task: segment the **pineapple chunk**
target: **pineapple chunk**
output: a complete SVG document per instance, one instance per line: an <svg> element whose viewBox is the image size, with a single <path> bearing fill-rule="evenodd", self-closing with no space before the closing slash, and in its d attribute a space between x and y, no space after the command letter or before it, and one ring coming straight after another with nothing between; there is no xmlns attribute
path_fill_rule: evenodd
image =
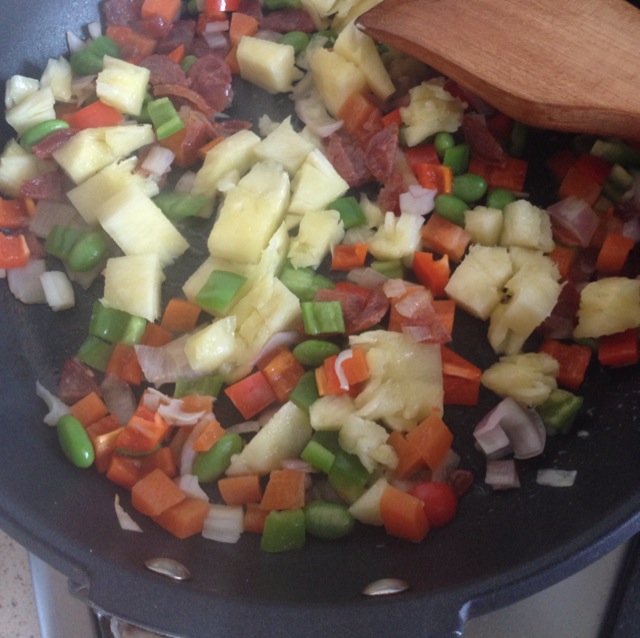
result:
<svg viewBox="0 0 640 638"><path fill-rule="evenodd" d="M331 25L334 30L339 31L343 29L348 24L381 2L383 0L338 0L335 7L335 15Z"/></svg>
<svg viewBox="0 0 640 638"><path fill-rule="evenodd" d="M207 153L203 164L197 173L192 190L194 194L214 197L218 189L218 184L225 175L235 171L241 174L245 174L256 160L254 152L255 148L260 141L260 137L250 130L242 130L224 139Z"/></svg>
<svg viewBox="0 0 640 638"><path fill-rule="evenodd" d="M365 349L370 373L370 377L361 393L355 398L356 414L366 419L384 422L393 429L410 430L430 414L433 409L441 410L443 405L442 367L439 345L418 343L405 334L378 330L349 337L350 347L361 347Z"/></svg>
<svg viewBox="0 0 640 638"><path fill-rule="evenodd" d="M8 196L16 198L20 197L20 189L23 183L39 175L56 170L55 162L38 158L35 154L26 151L17 141L12 139L6 145L0 157L0 191Z"/></svg>
<svg viewBox="0 0 640 638"><path fill-rule="evenodd" d="M160 315L161 287L164 277L158 257L153 254L108 258L104 273L104 295L102 300L105 305L154 322Z"/></svg>
<svg viewBox="0 0 640 638"><path fill-rule="evenodd" d="M387 212L384 217L384 222L367 242L368 249L375 258L383 260L400 259L411 256L419 248L421 240L421 229L425 220L420 216L403 213L398 216L391 212Z"/></svg>
<svg viewBox="0 0 640 638"><path fill-rule="evenodd" d="M282 93L290 91L295 80L299 79L299 71L295 65L295 51L292 46L249 36L243 36L240 41L237 48L237 58L240 75L243 79L256 85L272 94Z"/></svg>
<svg viewBox="0 0 640 638"><path fill-rule="evenodd" d="M499 245L503 222L503 215L502 210L483 206L476 206L474 209L465 211L465 230L471 235L473 243L480 244L484 246L495 246Z"/></svg>
<svg viewBox="0 0 640 638"><path fill-rule="evenodd" d="M252 473L264 474L281 467L282 460L298 457L313 434L308 415L292 403L288 402L282 406L249 442L238 455L232 457L231 464L226 473L231 476Z"/></svg>
<svg viewBox="0 0 640 638"><path fill-rule="evenodd" d="M187 250L189 245L186 240L154 203L133 181L122 188L99 208L96 215L101 225L126 255L134 255L153 254L157 255L163 267L170 264Z"/></svg>
<svg viewBox="0 0 640 638"><path fill-rule="evenodd" d="M443 78L434 78L410 89L410 102L408 106L400 108L400 113L405 126L404 131L405 139L408 146L415 146L437 132L455 132L461 125L465 104L445 90Z"/></svg>
<svg viewBox="0 0 640 638"><path fill-rule="evenodd" d="M232 261L254 264L258 263L262 254L273 234L283 221L289 201L290 183L288 175L280 165L269 162L259 162L226 195L218 216L208 239L208 249L213 256Z"/></svg>
<svg viewBox="0 0 640 638"><path fill-rule="evenodd" d="M349 416L354 414L356 409L353 399L347 394L331 395L322 396L311 405L309 411L310 421L314 430L319 431L339 431Z"/></svg>
<svg viewBox="0 0 640 638"><path fill-rule="evenodd" d="M71 81L72 83L72 74L70 62L62 56L56 59L53 58L49 60L40 80L40 86L44 88L49 87L52 91L54 97L56 101L65 102L70 102L72 98Z"/></svg>
<svg viewBox="0 0 640 638"><path fill-rule="evenodd" d="M314 85L321 97L322 101L330 114L336 117L347 98L354 93L364 93L368 87L366 78L360 68L337 53L324 48L316 50L310 58L309 64L313 77Z"/></svg>
<svg viewBox="0 0 640 638"><path fill-rule="evenodd" d="M365 524L371 525L382 526L383 522L380 512L380 503L382 495L389 484L385 478L380 478L370 487L354 502L350 505L349 510L355 519Z"/></svg>
<svg viewBox="0 0 640 638"><path fill-rule="evenodd" d="M502 301L502 290L505 283L513 274L512 264L508 251L504 248L473 245L466 256L453 273L445 289L448 296L454 300L462 308L471 314L483 320L488 319L492 311Z"/></svg>
<svg viewBox="0 0 640 638"><path fill-rule="evenodd" d="M510 397L523 404L532 406L539 405L547 399L552 390L557 388L556 378L559 371L559 365L556 359L545 353L527 353L501 357L499 361L483 372L481 380L483 385L502 397Z"/></svg>
<svg viewBox="0 0 640 638"><path fill-rule="evenodd" d="M346 452L356 455L367 470L373 472L378 469L382 461L393 466L397 465L397 454L383 454L383 449L392 447L386 443L389 433L385 428L377 423L352 414L348 418L340 430L339 435L339 443Z"/></svg>
<svg viewBox="0 0 640 638"><path fill-rule="evenodd" d="M517 200L508 204L504 210L504 219L500 241L500 245L509 247L516 246L540 250L547 253L552 251L554 247L550 217L547 212L535 206L526 200Z"/></svg>
<svg viewBox="0 0 640 638"><path fill-rule="evenodd" d="M344 227L339 212L331 209L323 211L309 211L301 218L298 235L292 239L289 251L288 257L294 267L310 267L317 268L325 257L344 236Z"/></svg>
<svg viewBox="0 0 640 638"><path fill-rule="evenodd" d="M578 313L578 324L573 333L575 338L596 338L617 333L640 326L640 280L621 277L607 277L587 284L582 290L580 296L580 305Z"/></svg>
<svg viewBox="0 0 640 638"><path fill-rule="evenodd" d="M319 149L314 149L309 154L292 180L292 195L289 209L290 213L303 214L308 211L323 210L332 202L346 193L349 187L347 183L337 172L331 163L322 153Z"/></svg>
<svg viewBox="0 0 640 638"><path fill-rule="evenodd" d="M154 139L153 129L149 123L140 125L126 125L85 129L75 134L62 146L54 152L53 157L72 180L75 184L79 184L109 165L118 160L126 157L143 146L153 143Z"/></svg>
<svg viewBox="0 0 640 638"><path fill-rule="evenodd" d="M51 88L46 87L29 94L18 103L6 111L5 116L7 122L15 129L18 134L21 134L33 126L42 122L56 118L54 107L55 103L55 98Z"/></svg>
<svg viewBox="0 0 640 638"><path fill-rule="evenodd" d="M73 205L87 223L93 226L98 224L96 213L104 202L114 195L125 185L129 183L135 183L147 197L153 197L158 194L159 190L158 184L152 179L133 172L137 162L136 156L111 164L69 191L67 196Z"/></svg>
<svg viewBox="0 0 640 638"><path fill-rule="evenodd" d="M10 109L18 104L31 95L37 92L40 88L40 82L36 79L20 75L13 75L7 81L5 87L5 105L6 109Z"/></svg>
<svg viewBox="0 0 640 638"><path fill-rule="evenodd" d="M102 102L113 107L121 113L137 116L141 113L150 76L149 69L106 55L103 59L103 70L98 74L96 82L96 94Z"/></svg>
<svg viewBox="0 0 640 638"><path fill-rule="evenodd" d="M520 351L526 340L541 323L549 316L556 304L562 287L558 282L559 277L552 261L547 257L540 255L540 260L533 259L519 269L505 284L507 302L496 306L491 315L488 333L489 342L498 354L515 354ZM541 268L536 267L536 262L547 260L552 264Z"/></svg>
<svg viewBox="0 0 640 638"><path fill-rule="evenodd" d="M334 45L334 51L359 68L365 76L368 86L372 93L382 100L386 99L395 92L395 87L378 53L377 47L373 39L357 28L353 22L347 25L339 34Z"/></svg>
<svg viewBox="0 0 640 638"><path fill-rule="evenodd" d="M257 157L262 160L270 160L279 162L290 175L294 174L301 166L310 152L317 147L310 140L294 130L289 116L262 140L254 149Z"/></svg>
<svg viewBox="0 0 640 638"><path fill-rule="evenodd" d="M192 369L199 373L208 374L217 370L234 355L237 347L235 331L236 327L236 319L233 315L216 320L187 337L184 348L185 355Z"/></svg>

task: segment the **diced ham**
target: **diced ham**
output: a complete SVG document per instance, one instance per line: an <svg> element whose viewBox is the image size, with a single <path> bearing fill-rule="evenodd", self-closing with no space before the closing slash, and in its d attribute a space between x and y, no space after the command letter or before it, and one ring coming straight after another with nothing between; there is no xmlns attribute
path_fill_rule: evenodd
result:
<svg viewBox="0 0 640 638"><path fill-rule="evenodd" d="M260 21L263 15L262 6L261 0L240 0L238 9L237 11L244 14L251 16Z"/></svg>
<svg viewBox="0 0 640 638"><path fill-rule="evenodd" d="M77 129L69 128L64 129L60 129L50 134L32 146L32 152L41 159L50 159L55 151L67 142L77 131Z"/></svg>
<svg viewBox="0 0 640 638"><path fill-rule="evenodd" d="M63 192L61 171L55 170L35 176L29 180L23 182L20 188L20 196L40 200L61 201Z"/></svg>
<svg viewBox="0 0 640 638"><path fill-rule="evenodd" d="M280 33L285 33L293 31L301 31L307 33L313 33L316 29L312 19L309 13L303 9L290 8L271 11L260 20L260 27L262 30L273 31Z"/></svg>
<svg viewBox="0 0 640 638"><path fill-rule="evenodd" d="M507 159L507 154L497 139L489 129L487 125L486 116L476 113L468 113L464 115L462 123L462 130L466 141L469 145L471 154L493 165L504 165Z"/></svg>
<svg viewBox="0 0 640 638"><path fill-rule="evenodd" d="M213 53L197 59L190 68L188 74L192 89L200 94L214 112L223 112L230 104L233 96L232 87L232 76L229 66L223 58Z"/></svg>
<svg viewBox="0 0 640 638"><path fill-rule="evenodd" d="M252 127L252 123L244 120L228 119L222 119L213 123L216 136L223 137L228 137L240 131L249 129Z"/></svg>
<svg viewBox="0 0 640 638"><path fill-rule="evenodd" d="M208 117L213 116L215 112L200 94L187 86L179 84L158 84L153 89L153 93L155 98L163 97L167 97L171 98L173 102L179 106L186 104L202 112Z"/></svg>
<svg viewBox="0 0 640 638"><path fill-rule="evenodd" d="M72 404L93 391L100 395L101 393L100 387L95 374L90 368L74 357L66 361L62 370L59 382L57 394L62 401L68 404Z"/></svg>
<svg viewBox="0 0 640 638"><path fill-rule="evenodd" d="M394 170L399 138L399 126L396 124L385 127L373 134L367 143L365 151L365 158L367 167L373 176L379 181L384 183L390 178Z"/></svg>
<svg viewBox="0 0 640 638"><path fill-rule="evenodd" d="M149 83L153 86L160 84L179 85L188 85L187 78L181 66L166 55L154 54L147 57L139 63L139 66L146 68L150 71Z"/></svg>
<svg viewBox="0 0 640 638"><path fill-rule="evenodd" d="M380 209L384 212L393 212L397 213L399 210L399 196L405 189L405 185L403 176L396 172L386 181L380 191L377 199L377 203Z"/></svg>
<svg viewBox="0 0 640 638"><path fill-rule="evenodd" d="M130 26L135 22L140 19L143 0L107 0L103 5L103 9L106 21L108 25L117 25Z"/></svg>
<svg viewBox="0 0 640 638"><path fill-rule="evenodd" d="M178 20L173 25L173 27L168 35L158 40L157 51L160 54L168 54L181 45L185 45L185 50L189 50L195 36L195 30L196 24L194 20Z"/></svg>
<svg viewBox="0 0 640 638"><path fill-rule="evenodd" d="M200 58L208 55L212 53L212 49L211 48L204 38L198 36L193 39L189 45L186 50L188 54Z"/></svg>
<svg viewBox="0 0 640 638"><path fill-rule="evenodd" d="M151 15L141 18L136 24L136 30L141 33L155 39L160 39L168 37L173 28L173 23L165 21L160 15Z"/></svg>
<svg viewBox="0 0 640 638"><path fill-rule="evenodd" d="M348 133L342 129L340 129L332 134L326 139L325 150L327 157L341 177L348 183L350 187L357 187L372 181L373 177L367 166L367 161L364 152L355 139Z"/></svg>

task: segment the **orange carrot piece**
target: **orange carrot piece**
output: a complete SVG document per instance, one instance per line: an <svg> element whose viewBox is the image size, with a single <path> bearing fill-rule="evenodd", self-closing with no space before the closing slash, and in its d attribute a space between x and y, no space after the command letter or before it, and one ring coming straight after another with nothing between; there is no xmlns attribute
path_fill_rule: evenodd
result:
<svg viewBox="0 0 640 638"><path fill-rule="evenodd" d="M202 309L197 305L187 300L177 298L173 298L168 303L162 317L160 325L161 327L174 333L185 333L195 328Z"/></svg>
<svg viewBox="0 0 640 638"><path fill-rule="evenodd" d="M94 390L68 408L71 414L82 423L85 428L92 423L98 421L107 415L108 411L107 407L98 394Z"/></svg>
<svg viewBox="0 0 640 638"><path fill-rule="evenodd" d="M87 430L93 445L95 458L94 465L97 471L101 473L105 473L109 467L113 455L117 447L117 441L120 434L124 428L121 426L115 429L106 431L94 430L89 426ZM107 420L109 417L105 417Z"/></svg>
<svg viewBox="0 0 640 638"><path fill-rule="evenodd" d="M180 539L184 539L202 532L204 526L204 522L208 515L210 507L209 502L197 498L187 497L179 503L159 514L151 519L167 531Z"/></svg>
<svg viewBox="0 0 640 638"><path fill-rule="evenodd" d="M446 255L453 261L457 262L461 261L467 248L471 241L471 236L466 230L434 212L423 227L421 233L423 245L429 250L439 254Z"/></svg>
<svg viewBox="0 0 640 638"><path fill-rule="evenodd" d="M590 206L594 205L600 195L602 188L592 176L583 172L574 164L566 173L560 185L558 194L561 199L572 196L580 198L586 201Z"/></svg>
<svg viewBox="0 0 640 638"><path fill-rule="evenodd" d="M356 268L364 267L368 251L367 245L363 243L356 243L354 244L341 244L334 247L330 269L333 270L350 270Z"/></svg>
<svg viewBox="0 0 640 638"><path fill-rule="evenodd" d="M208 142L198 148L196 154L199 159L204 160L209 150L210 150L223 141L224 137L220 136L212 139Z"/></svg>
<svg viewBox="0 0 640 638"><path fill-rule="evenodd" d="M635 243L631 238L616 232L608 232L605 237L597 257L595 268L600 274L611 276L620 274Z"/></svg>
<svg viewBox="0 0 640 638"><path fill-rule="evenodd" d="M174 49L168 54L167 54L170 59L178 64L180 64L185 56L185 44L181 43Z"/></svg>
<svg viewBox="0 0 640 638"><path fill-rule="evenodd" d="M254 503L248 503L245 508L245 512L243 522L243 528L245 532L260 534L263 533L265 521L269 513L269 511L261 509L259 505Z"/></svg>
<svg viewBox="0 0 640 638"><path fill-rule="evenodd" d="M237 47L242 37L255 35L259 28L259 21L255 18L239 11L237 11L232 13L229 28L229 37L232 47Z"/></svg>
<svg viewBox="0 0 640 638"><path fill-rule="evenodd" d="M168 343L174 339L172 333L159 325L154 323L147 323L145 330L141 338L140 344L155 347L160 347Z"/></svg>
<svg viewBox="0 0 640 638"><path fill-rule="evenodd" d="M221 495L224 501L228 505L244 505L250 503L260 503L263 496L260 478L257 474L249 474L240 476L226 477L219 479L218 486Z"/></svg>
<svg viewBox="0 0 640 638"><path fill-rule="evenodd" d="M269 384L272 388L279 402L284 403L287 401L289 396L305 373L303 366L296 360L291 351L287 348L283 348L274 355L270 360L260 367Z"/></svg>
<svg viewBox="0 0 640 638"><path fill-rule="evenodd" d="M105 371L106 374L112 374L132 385L141 385L143 378L143 373L134 347L130 345L122 343L117 343L113 350Z"/></svg>
<svg viewBox="0 0 640 638"><path fill-rule="evenodd" d="M213 408L213 397L208 395L190 394L181 398L182 409L187 412L201 412L199 411L211 412Z"/></svg>
<svg viewBox="0 0 640 638"><path fill-rule="evenodd" d="M428 417L406 435L406 440L418 450L424 462L434 471L442 462L446 456L451 446L453 439L453 434L442 420L437 412L433 412Z"/></svg>
<svg viewBox="0 0 640 638"><path fill-rule="evenodd" d="M202 432L198 435L193 443L193 449L197 452L205 452L212 448L215 443L224 435L225 431L216 419L212 419L207 423Z"/></svg>
<svg viewBox="0 0 640 638"><path fill-rule="evenodd" d="M392 486L387 486L383 492L380 502L380 512L386 532L390 535L415 542L420 542L425 538L429 530L429 525L423 501Z"/></svg>
<svg viewBox="0 0 640 638"><path fill-rule="evenodd" d="M134 452L149 452L153 451L155 447L159 445L170 427L167 424L158 413L153 414L153 418L147 418L137 413L131 417L119 439L118 445L126 450Z"/></svg>
<svg viewBox="0 0 640 638"><path fill-rule="evenodd" d="M147 17L158 16L168 23L174 22L180 10L180 0L144 0L141 9L141 14L143 18Z"/></svg>
<svg viewBox="0 0 640 638"><path fill-rule="evenodd" d="M436 299L432 301L433 307L440 321L447 331L451 334L454 326L456 306L455 301L448 299Z"/></svg>
<svg viewBox="0 0 640 638"><path fill-rule="evenodd" d="M135 509L144 514L151 517L156 516L185 499L186 495L181 488L163 472L159 469L155 469L135 483L131 491L132 504Z"/></svg>
<svg viewBox="0 0 640 638"><path fill-rule="evenodd" d="M418 471L425 464L419 452L414 446L407 442L405 435L397 430L393 430L387 439L387 443L393 447L398 458L398 464L393 473L400 479L405 479L410 477Z"/></svg>
<svg viewBox="0 0 640 638"><path fill-rule="evenodd" d="M305 503L305 487L306 477L303 471L282 469L284 470L272 470L260 504L261 508L269 511L274 510L294 509L303 507Z"/></svg>
<svg viewBox="0 0 640 638"><path fill-rule="evenodd" d="M340 108L336 116L338 120L342 120L344 129L357 139L366 139L374 133L382 128L382 114L379 108L367 97L359 92L354 92L344 102Z"/></svg>
<svg viewBox="0 0 640 638"><path fill-rule="evenodd" d="M562 279L567 279L571 270L571 268L575 260L576 252L574 249L567 246L556 245L553 250L549 253L549 257L553 260L558 268L558 271Z"/></svg>

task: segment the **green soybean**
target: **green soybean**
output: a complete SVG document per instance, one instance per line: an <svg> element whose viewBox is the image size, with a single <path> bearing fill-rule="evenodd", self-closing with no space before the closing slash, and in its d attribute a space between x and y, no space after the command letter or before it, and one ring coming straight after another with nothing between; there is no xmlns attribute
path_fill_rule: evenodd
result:
<svg viewBox="0 0 640 638"><path fill-rule="evenodd" d="M467 173L453 177L453 194L457 197L468 203L473 203L484 197L487 191L487 183L485 179L479 175L471 173Z"/></svg>
<svg viewBox="0 0 640 638"><path fill-rule="evenodd" d="M441 160L444 158L445 152L446 150L455 146L455 139L450 133L446 132L440 132L435 135L434 141L434 145L437 153Z"/></svg>
<svg viewBox="0 0 640 638"><path fill-rule="evenodd" d="M89 270L98 264L105 257L107 250L107 246L104 238L99 232L91 231L85 234L74 244L67 257L67 263L70 269L77 272L84 272Z"/></svg>
<svg viewBox="0 0 640 638"><path fill-rule="evenodd" d="M299 9L303 6L300 0L264 0L264 7L270 10L285 9Z"/></svg>
<svg viewBox="0 0 640 638"><path fill-rule="evenodd" d="M503 210L506 206L508 204L515 201L516 197L512 191L505 189L495 189L488 194L486 202L487 207Z"/></svg>
<svg viewBox="0 0 640 638"><path fill-rule="evenodd" d="M25 131L20 138L20 145L28 151L30 151L34 145L52 133L56 131L69 128L68 123L63 120L55 119L51 119L34 125Z"/></svg>
<svg viewBox="0 0 640 638"><path fill-rule="evenodd" d="M309 43L310 38L307 34L301 31L292 31L282 35L278 42L281 44L286 44L293 47L296 55L297 55L303 51Z"/></svg>
<svg viewBox="0 0 640 638"><path fill-rule="evenodd" d="M62 450L65 455L73 465L82 468L89 468L93 463L95 458L94 449L90 438L85 429L80 421L70 414L61 417L57 424L57 434L59 443Z"/></svg>
<svg viewBox="0 0 640 638"><path fill-rule="evenodd" d="M468 170L470 153L470 148L468 144L463 143L445 149L442 161L443 164L450 167L455 175L459 175L463 174Z"/></svg>
<svg viewBox="0 0 640 638"><path fill-rule="evenodd" d="M193 474L197 476L199 481L203 483L211 483L218 479L226 470L229 466L233 455L239 453L243 447L243 440L239 434L231 433L226 433L208 451L198 453L193 464Z"/></svg>
<svg viewBox="0 0 640 638"><path fill-rule="evenodd" d="M331 356L336 355L340 352L340 347L329 341L317 339L308 339L296 345L292 352L297 361L303 365L311 367L316 367L322 364L325 359Z"/></svg>
<svg viewBox="0 0 640 638"><path fill-rule="evenodd" d="M354 517L344 505L325 501L317 500L307 504L304 509L306 531L310 534L321 539L334 540L345 537L353 531L354 523Z"/></svg>
<svg viewBox="0 0 640 638"><path fill-rule="evenodd" d="M463 200L455 195L441 194L441 195L436 196L434 210L443 217L460 226L464 227L465 221L465 216L464 214L469 208L468 204Z"/></svg>

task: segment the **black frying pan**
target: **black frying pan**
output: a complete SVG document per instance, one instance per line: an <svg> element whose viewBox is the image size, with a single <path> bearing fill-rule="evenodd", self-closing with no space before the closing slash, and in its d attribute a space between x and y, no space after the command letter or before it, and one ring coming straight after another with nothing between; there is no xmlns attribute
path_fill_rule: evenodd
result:
<svg viewBox="0 0 640 638"><path fill-rule="evenodd" d="M235 545L219 544L199 538L179 542L151 523L143 522L145 534L121 532L113 511L114 486L96 472L74 469L60 453L54 431L41 423L46 409L35 395L36 378L54 390L63 361L74 354L85 333L91 300L82 298L77 309L60 314L14 302L3 283L0 287L0 397L3 443L0 447L0 525L21 543L69 577L80 595L94 606L148 628L187 637L216 636L434 636L455 634L466 618L509 604L582 568L640 530L640 373L638 367L604 372L595 365L585 390L586 407L576 427L589 435L552 438L542 457L519 464L523 489L495 494L481 482L485 464L473 446L471 431L480 416L496 400L486 392L478 409L447 409L445 416L456 435L455 448L461 456L463 466L476 472L477 483L462 500L458 519L445 529L432 531L424 543L416 545L387 538L380 530L359 528L352 537L337 543L311 542L301 551L277 555L259 552L257 538L248 535ZM96 1L52 0L32 6L20 0L3 0L0 27L1 83L16 72L38 77L48 57L66 52L64 31L80 32L83 25L99 17ZM492 358L483 338L485 328L467 317L457 324L455 337L460 351L482 365ZM237 91L236 112L247 115L282 108L288 103L246 86ZM175 557L191 570L194 579L179 584L147 571L143 565L145 559L159 556ZM383 577L402 578L411 588L401 595L373 600L360 594L366 584ZM548 467L578 470L576 486L563 489L537 486L536 469ZM534 139L530 157L539 159L548 140ZM98 284L90 292L92 299L101 294Z"/></svg>

